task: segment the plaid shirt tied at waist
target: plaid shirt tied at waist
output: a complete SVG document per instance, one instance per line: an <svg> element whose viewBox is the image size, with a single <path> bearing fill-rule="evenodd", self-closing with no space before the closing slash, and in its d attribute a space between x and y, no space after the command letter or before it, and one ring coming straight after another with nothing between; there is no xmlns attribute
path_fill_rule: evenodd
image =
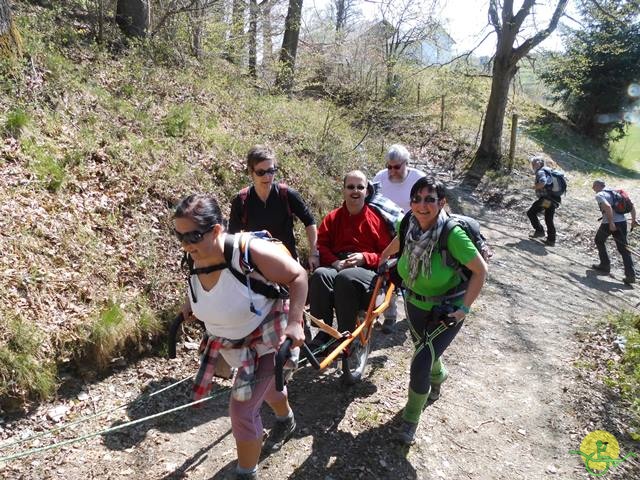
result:
<svg viewBox="0 0 640 480"><path fill-rule="evenodd" d="M288 301L276 300L271 310L260 326L243 339L233 340L212 335L204 337L200 367L193 388L193 397L194 401L205 398L212 389L212 379L215 373L215 364L221 349L240 349L241 366L236 374L232 391L233 398L239 401L247 401L251 398L254 384L259 381L268 381L272 379L255 378L255 373L259 360L255 346L260 344L277 351L284 338L284 331L287 325L289 308ZM292 355L285 365L285 369L292 369L296 367L299 356L299 348L295 348L290 351ZM195 407L203 405L199 404Z"/></svg>

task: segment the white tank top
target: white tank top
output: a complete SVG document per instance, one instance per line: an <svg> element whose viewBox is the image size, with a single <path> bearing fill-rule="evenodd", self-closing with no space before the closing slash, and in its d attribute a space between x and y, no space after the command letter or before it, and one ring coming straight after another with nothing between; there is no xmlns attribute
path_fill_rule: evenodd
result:
<svg viewBox="0 0 640 480"><path fill-rule="evenodd" d="M221 274L217 283L211 290L207 291L202 287L197 275L191 275L191 282L198 302L194 302L188 291L188 295L194 315L205 324L208 333L234 340L243 338L257 328L272 309L275 299L270 299L252 291L251 298L257 311L261 312L261 316L250 311L250 301L247 286L237 280L229 270L225 269Z"/></svg>

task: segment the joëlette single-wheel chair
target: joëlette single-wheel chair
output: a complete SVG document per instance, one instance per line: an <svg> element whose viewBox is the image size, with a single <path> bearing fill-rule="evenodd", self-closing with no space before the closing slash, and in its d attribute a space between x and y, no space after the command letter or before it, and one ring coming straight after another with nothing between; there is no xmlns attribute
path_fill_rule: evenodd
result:
<svg viewBox="0 0 640 480"><path fill-rule="evenodd" d="M336 345L320 362L305 343L302 347L302 352L314 368L318 370L324 369L331 364L340 356L342 364L342 381L346 384L353 384L359 381L363 377L371 348L375 319L388 308L395 286L390 280L388 270L390 265L386 264L374 278L374 285L367 309L363 317L358 315L355 322L356 326L352 332L341 332L310 315L306 314L317 327L335 339L327 344L328 348ZM292 340L287 337L281 346L276 356L275 372L277 390L282 391L285 382L284 377L284 364L289 357ZM183 317L180 313L172 323L169 330L168 351L170 358L176 358L176 346L180 327L183 321Z"/></svg>

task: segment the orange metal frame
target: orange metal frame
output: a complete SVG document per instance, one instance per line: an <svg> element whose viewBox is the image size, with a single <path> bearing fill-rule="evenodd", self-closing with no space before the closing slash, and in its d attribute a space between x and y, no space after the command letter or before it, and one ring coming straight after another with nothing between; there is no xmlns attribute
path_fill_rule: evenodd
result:
<svg viewBox="0 0 640 480"><path fill-rule="evenodd" d="M356 319L356 328L344 338L343 334L332 327L317 319L310 315L308 316L316 326L326 333L339 340L345 338L334 350L332 350L320 364L320 369L323 369L330 365L355 339L359 337L362 344L366 345L370 340L373 329L373 322L377 316L384 312L389 306L390 300L395 288L393 284L389 283L384 300L379 306L375 306L377 296L383 282L383 275L378 275L371 297L367 311L363 321Z"/></svg>

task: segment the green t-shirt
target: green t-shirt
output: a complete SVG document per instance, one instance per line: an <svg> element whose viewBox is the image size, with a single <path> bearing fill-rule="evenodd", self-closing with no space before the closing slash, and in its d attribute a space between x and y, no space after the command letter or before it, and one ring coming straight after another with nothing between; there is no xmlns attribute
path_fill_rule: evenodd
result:
<svg viewBox="0 0 640 480"><path fill-rule="evenodd" d="M431 276L427 277L425 273L420 273L413 284L409 284L408 256L403 253L398 262L398 272L408 289L420 295L431 297L440 296L445 294L463 281L454 268L444 265L441 253L435 248L431 258ZM447 241L447 250L460 264L465 265L475 258L478 254L476 247L461 227L457 226L450 231ZM429 310L437 303L420 301L409 295L408 301L419 308ZM453 303L461 304L462 298Z"/></svg>

